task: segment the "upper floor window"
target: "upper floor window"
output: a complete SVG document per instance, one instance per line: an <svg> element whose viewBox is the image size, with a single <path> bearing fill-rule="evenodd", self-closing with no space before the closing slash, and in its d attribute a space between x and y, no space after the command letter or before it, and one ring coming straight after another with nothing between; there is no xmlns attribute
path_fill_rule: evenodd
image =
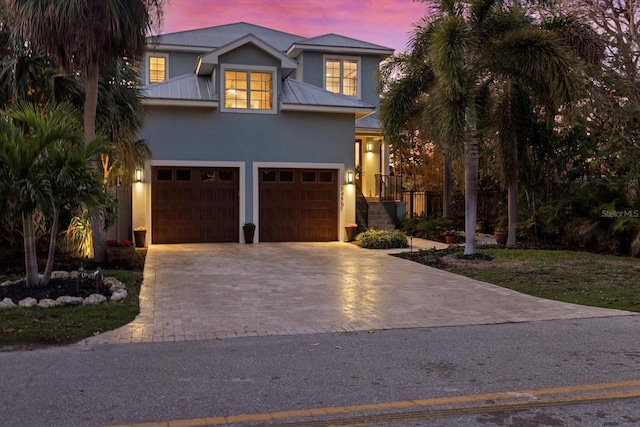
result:
<svg viewBox="0 0 640 427"><path fill-rule="evenodd" d="M167 79L167 56L153 56L149 55L147 64L148 66L148 84L161 82Z"/></svg>
<svg viewBox="0 0 640 427"><path fill-rule="evenodd" d="M325 57L325 89L331 92L355 97L359 97L360 68L359 59L355 58Z"/></svg>
<svg viewBox="0 0 640 427"><path fill-rule="evenodd" d="M266 112L271 113L275 112L276 107L275 102L275 68L271 67L245 67L245 69L239 69L235 66L229 67L223 67L223 78L224 96L223 111L256 112Z"/></svg>

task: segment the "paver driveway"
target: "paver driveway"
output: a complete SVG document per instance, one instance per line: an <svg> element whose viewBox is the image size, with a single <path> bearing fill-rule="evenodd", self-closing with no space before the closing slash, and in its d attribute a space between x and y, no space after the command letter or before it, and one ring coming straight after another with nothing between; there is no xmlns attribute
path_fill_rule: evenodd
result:
<svg viewBox="0 0 640 427"><path fill-rule="evenodd" d="M623 315L632 313L569 304L540 299L391 256L383 252L361 249L350 244L335 243L262 243L253 245L225 244L153 245L148 251L141 294L141 313L133 322L119 329L87 339L84 343L117 343L171 341L266 335L293 334L512 322Z"/></svg>

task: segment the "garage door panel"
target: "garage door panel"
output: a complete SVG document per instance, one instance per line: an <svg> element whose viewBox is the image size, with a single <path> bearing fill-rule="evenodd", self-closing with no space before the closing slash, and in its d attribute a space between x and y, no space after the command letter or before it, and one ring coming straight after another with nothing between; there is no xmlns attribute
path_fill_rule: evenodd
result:
<svg viewBox="0 0 640 427"><path fill-rule="evenodd" d="M261 169L259 173L260 177L260 213L260 241L332 241L337 239L338 211L338 200L337 171L331 170L289 169L285 170L271 169ZM323 182L318 182L318 176L323 176ZM287 181L281 181L280 177L284 177Z"/></svg>
<svg viewBox="0 0 640 427"><path fill-rule="evenodd" d="M152 170L153 175L152 202L153 243L195 243L218 242L237 242L239 238L239 173L237 168L185 168L157 167Z"/></svg>

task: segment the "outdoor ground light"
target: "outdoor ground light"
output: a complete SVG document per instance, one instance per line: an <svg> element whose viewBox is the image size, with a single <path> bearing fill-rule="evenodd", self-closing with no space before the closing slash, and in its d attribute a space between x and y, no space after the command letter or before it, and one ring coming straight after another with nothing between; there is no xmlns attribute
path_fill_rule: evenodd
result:
<svg viewBox="0 0 640 427"><path fill-rule="evenodd" d="M135 178L136 182L142 182L142 169L139 169L139 168L135 170Z"/></svg>
<svg viewBox="0 0 640 427"><path fill-rule="evenodd" d="M347 184L353 184L353 181L354 175L352 171L348 171L350 172L347 172Z"/></svg>

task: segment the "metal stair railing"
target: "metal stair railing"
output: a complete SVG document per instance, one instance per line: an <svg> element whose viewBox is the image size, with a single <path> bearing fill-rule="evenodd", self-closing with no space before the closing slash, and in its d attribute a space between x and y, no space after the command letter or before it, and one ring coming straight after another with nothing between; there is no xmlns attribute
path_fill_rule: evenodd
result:
<svg viewBox="0 0 640 427"><path fill-rule="evenodd" d="M361 187L356 185L356 222L358 226L368 228L368 216L369 206L363 193Z"/></svg>

